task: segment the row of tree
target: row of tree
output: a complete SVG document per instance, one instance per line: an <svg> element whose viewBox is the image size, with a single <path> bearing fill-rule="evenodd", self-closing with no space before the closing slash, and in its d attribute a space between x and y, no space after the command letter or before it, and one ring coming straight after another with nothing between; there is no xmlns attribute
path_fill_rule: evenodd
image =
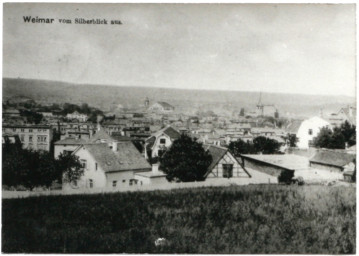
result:
<svg viewBox="0 0 359 256"><path fill-rule="evenodd" d="M246 142L241 139L236 140L238 141L233 141L229 144L228 148L231 153L235 156L237 157L241 154L279 154L280 152L280 148L282 144L275 140L263 136L259 136L255 138L254 137L253 142L246 141L248 142Z"/></svg>
<svg viewBox="0 0 359 256"><path fill-rule="evenodd" d="M36 151L22 148L21 143L11 143L6 140L2 147L2 173L3 185L10 187L22 186L28 189L32 190L36 187L43 187L50 188L54 182L61 184L63 180L70 182L77 180L83 175L83 170L78 158L75 156L67 154L61 154L58 159L54 159L53 154L45 151Z"/></svg>

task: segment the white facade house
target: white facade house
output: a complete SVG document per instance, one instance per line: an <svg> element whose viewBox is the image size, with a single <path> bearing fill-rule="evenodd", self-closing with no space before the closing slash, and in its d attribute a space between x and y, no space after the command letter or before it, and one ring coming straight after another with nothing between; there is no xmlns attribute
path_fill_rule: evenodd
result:
<svg viewBox="0 0 359 256"><path fill-rule="evenodd" d="M108 143L104 143L88 144L79 146L72 154L78 156L81 163L84 169L84 175L77 182L69 183L63 183L63 190L74 189L110 188L128 187L136 185L141 185L139 181L135 179L135 173L140 172L151 172L151 167L140 153L130 141L126 141L124 142L112 142L110 147Z"/></svg>
<svg viewBox="0 0 359 256"><path fill-rule="evenodd" d="M319 117L313 117L311 118L303 121L300 125L296 134L297 138L298 138L297 147L303 149L308 149L316 136L319 134L321 128L325 127L332 128L329 122Z"/></svg>
<svg viewBox="0 0 359 256"><path fill-rule="evenodd" d="M171 105L165 102L157 102L155 103L147 109L151 110L150 111L166 113L170 113L174 111L175 108Z"/></svg>
<svg viewBox="0 0 359 256"><path fill-rule="evenodd" d="M86 122L88 118L88 116L84 114L78 113L80 112L75 111L75 112L67 114L66 117L66 118L71 120L75 119L81 122Z"/></svg>
<svg viewBox="0 0 359 256"><path fill-rule="evenodd" d="M151 158L157 157L164 153L168 148L170 148L174 140L178 139L180 136L180 132L170 126L168 126L164 128L153 134L152 135L151 137L146 140L145 145L145 155L146 159L153 157Z"/></svg>

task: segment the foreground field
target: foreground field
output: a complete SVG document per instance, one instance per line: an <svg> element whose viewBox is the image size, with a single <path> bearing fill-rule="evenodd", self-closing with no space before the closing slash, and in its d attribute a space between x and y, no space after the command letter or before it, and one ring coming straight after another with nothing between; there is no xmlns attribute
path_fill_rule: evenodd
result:
<svg viewBox="0 0 359 256"><path fill-rule="evenodd" d="M2 200L2 252L33 253L169 253L279 253L334 254L355 253L355 221L356 217L355 188L351 187L253 185L225 187L188 189L168 191L140 192L90 195L54 196ZM155 240L160 237L165 237L167 242L162 246L155 246Z"/></svg>

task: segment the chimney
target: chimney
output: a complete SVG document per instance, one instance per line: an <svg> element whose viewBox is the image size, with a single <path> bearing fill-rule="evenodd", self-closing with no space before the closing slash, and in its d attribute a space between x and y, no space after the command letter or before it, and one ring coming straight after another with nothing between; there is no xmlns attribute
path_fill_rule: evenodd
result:
<svg viewBox="0 0 359 256"><path fill-rule="evenodd" d="M152 172L155 173L159 173L159 164L157 163L155 164L153 164L152 167Z"/></svg>
<svg viewBox="0 0 359 256"><path fill-rule="evenodd" d="M118 142L114 141L112 143L112 148L113 152L117 152L117 143Z"/></svg>

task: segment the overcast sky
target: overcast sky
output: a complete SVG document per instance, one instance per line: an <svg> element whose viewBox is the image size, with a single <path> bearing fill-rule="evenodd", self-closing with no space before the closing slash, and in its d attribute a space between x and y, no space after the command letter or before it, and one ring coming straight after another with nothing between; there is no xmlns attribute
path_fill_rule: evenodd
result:
<svg viewBox="0 0 359 256"><path fill-rule="evenodd" d="M78 83L106 84L132 86L257 91L355 96L355 4L296 4L289 5L261 4L203 4L199 5L183 4L146 4L28 4L4 4L3 55L3 76L55 80ZM119 19L124 25L98 25L60 24L57 19L70 19L81 18L90 19L94 18ZM35 16L55 19L53 24L24 23L23 16Z"/></svg>

